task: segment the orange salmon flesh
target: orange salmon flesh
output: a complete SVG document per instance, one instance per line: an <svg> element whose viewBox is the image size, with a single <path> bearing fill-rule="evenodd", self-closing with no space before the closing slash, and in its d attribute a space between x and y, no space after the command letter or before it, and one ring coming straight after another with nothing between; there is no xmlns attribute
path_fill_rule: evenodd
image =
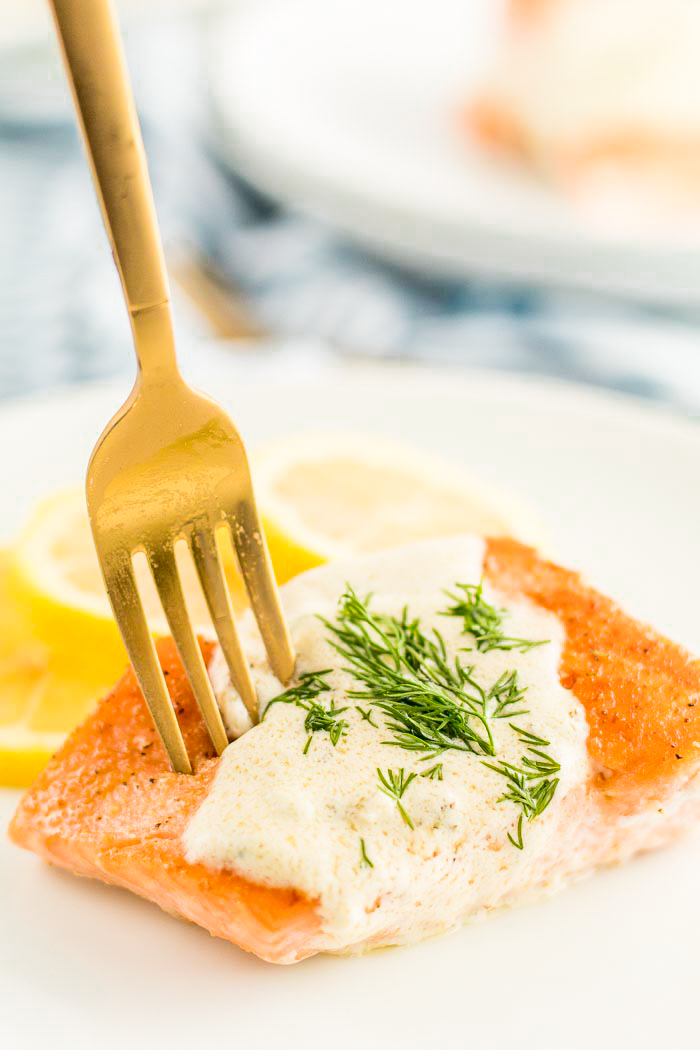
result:
<svg viewBox="0 0 700 1050"><path fill-rule="evenodd" d="M316 953L322 923L317 903L290 889L255 885L231 871L217 871L186 861L181 835L207 793L218 765L172 642L159 643L159 655L194 767L193 776L173 774L132 672L128 671L95 711L68 739L21 801L10 827L11 840L54 864L128 889L271 962L296 961ZM511 540L499 539L487 541L485 577L504 593L524 597L559 617L566 634L559 669L561 683L583 704L589 725L590 780L585 786L586 827L613 844L603 852L591 850L590 864L605 863L663 843L700 815L700 802L687 807L682 820L640 838L625 846L625 817L666 799L684 790L700 769L700 664L679 647L623 613L612 602L585 585L577 574L542 560L533 551ZM210 658L213 646L203 643L204 658Z"/></svg>

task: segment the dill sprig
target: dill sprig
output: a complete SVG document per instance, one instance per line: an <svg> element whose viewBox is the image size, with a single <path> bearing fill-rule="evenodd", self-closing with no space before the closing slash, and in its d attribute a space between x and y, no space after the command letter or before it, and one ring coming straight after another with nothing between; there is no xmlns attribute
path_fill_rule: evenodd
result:
<svg viewBox="0 0 700 1050"><path fill-rule="evenodd" d="M525 696L526 688L519 685L516 669L503 673L490 688L486 696L486 705L492 718L511 718L529 713L527 709L521 706Z"/></svg>
<svg viewBox="0 0 700 1050"><path fill-rule="evenodd" d="M512 719L529 713L524 705L526 689L519 684L516 670L504 672L487 690L474 677L475 666L465 666L458 657L450 661L440 632L423 633L418 618L411 618L406 607L399 618L374 612L369 608L371 596L363 600L349 587L340 599L336 623L323 620L334 648L343 657L360 688L348 692L349 699L368 699L370 706L381 710L393 738L382 743L423 754L423 759L435 758L448 749L471 753L506 780L506 790L497 801L510 801L520 808L516 836L508 836L516 848L523 849L523 820L532 821L549 806L558 784L559 765L547 751L550 742L508 721L525 748L519 766L497 758L490 719ZM544 643L506 637L500 629L501 613L482 600L481 587L460 586L476 609L480 624L474 634L478 649L528 649ZM377 770L384 792L396 800L404 822L413 827L399 799L417 774L389 770L386 775ZM421 776L442 780L442 763L437 763ZM369 712L356 705L365 719Z"/></svg>
<svg viewBox="0 0 700 1050"><path fill-rule="evenodd" d="M518 819L516 827L516 832L515 836L508 832L507 837L514 847L520 850L524 850L523 831L524 814L521 812Z"/></svg>
<svg viewBox="0 0 700 1050"><path fill-rule="evenodd" d="M324 731L328 732L331 743L335 747L345 732L348 724L346 720L337 717L346 711L348 707L335 708L335 699L332 699L330 707L326 708L316 701L312 702L307 709L307 713L304 723L304 728L310 734L303 750L305 755L308 751L315 732Z"/></svg>
<svg viewBox="0 0 700 1050"><path fill-rule="evenodd" d="M330 634L333 646L346 661L362 688L347 693L353 699L366 699L384 714L394 739L385 743L412 751L422 751L437 755L448 748L491 756L495 754L494 741L485 708L486 694L473 677L473 668L463 666L459 659L449 662L444 641L437 630L428 635L422 632L418 619L410 619L405 608L400 619L370 611L368 599L362 600L349 586L340 600L336 624L323 620Z"/></svg>
<svg viewBox="0 0 700 1050"><path fill-rule="evenodd" d="M299 677L298 683L277 696L267 706L263 719L271 707L277 703L293 703L297 706L305 707L310 702L314 701L316 697L322 693L330 691L331 687L325 677L332 673L331 668L320 671L302 673Z"/></svg>
<svg viewBox="0 0 700 1050"><path fill-rule="evenodd" d="M396 802L400 814L404 822L413 831L414 827L411 819L402 805L401 800L405 792L411 783L418 775L414 772L407 774L403 768L397 770L387 769L385 775L381 769L377 768L377 772L381 785L380 790Z"/></svg>
<svg viewBox="0 0 700 1050"><path fill-rule="evenodd" d="M461 618L463 622L463 632L473 635L477 650L487 652L496 649L526 652L535 647L546 644L546 640L535 641L507 636L503 630L503 617L506 610L499 609L487 602L483 596L483 581L477 585L459 583L455 585L460 594L446 593L453 603L443 614Z"/></svg>
<svg viewBox="0 0 700 1050"><path fill-rule="evenodd" d="M515 839L509 832L508 838L518 850L523 848L522 826L525 818L529 823L540 816L551 802L559 782L559 778L553 775L560 771L560 764L544 751L542 747L549 746L549 742L511 723L510 727L527 744L526 751L519 767L502 760L495 762L483 761L485 766L504 777L507 783L506 791L497 801L511 801L521 808Z"/></svg>
<svg viewBox="0 0 700 1050"><path fill-rule="evenodd" d="M521 728L512 723L509 723L511 729L513 729L520 738L528 744L532 744L541 747L546 747L550 746L550 742L544 738Z"/></svg>
<svg viewBox="0 0 700 1050"><path fill-rule="evenodd" d="M367 866L371 868L375 867L373 863L367 854L366 849L364 838L360 838L360 839L361 866Z"/></svg>
<svg viewBox="0 0 700 1050"><path fill-rule="evenodd" d="M345 733L348 723L339 717L348 707L336 708L334 698L329 707L325 707L316 697L331 690L326 678L331 672L331 668L317 672L308 672L301 674L298 683L275 698L268 704L263 719L275 703L291 703L307 712L304 722L304 728L309 735L303 750L303 754L307 754L315 732L327 731L334 748Z"/></svg>

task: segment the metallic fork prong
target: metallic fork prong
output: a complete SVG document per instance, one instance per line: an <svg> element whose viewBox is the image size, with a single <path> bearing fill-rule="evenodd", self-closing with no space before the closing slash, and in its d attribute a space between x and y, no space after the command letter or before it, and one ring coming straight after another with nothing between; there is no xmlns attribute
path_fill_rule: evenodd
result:
<svg viewBox="0 0 700 1050"><path fill-rule="evenodd" d="M216 550L215 528L230 521L228 514L233 508L235 542L248 593L275 674L285 683L294 671L294 656L254 503L250 473L244 443L230 418L220 407L185 384L177 366L167 275L139 125L111 0L50 0L107 233L122 283L139 369L133 392L108 425L95 447L88 469L86 492L93 538L128 653L175 770L190 771L190 763L157 660L135 584L131 555L136 551L151 551L151 565L175 641L216 750L226 747L225 732L184 600L171 537L186 535L190 540L194 526L207 524L212 536L195 551L199 576L234 680L252 716L256 710L253 686L240 648Z"/></svg>
<svg viewBox="0 0 700 1050"><path fill-rule="evenodd" d="M160 549L156 554L150 554L148 559L162 606L189 682L217 754L221 755L229 743L220 712L207 672L200 646L191 625L173 549Z"/></svg>
<svg viewBox="0 0 700 1050"><path fill-rule="evenodd" d="M248 595L268 656L273 673L282 683L286 683L293 675L295 663L295 653L282 608L271 562L261 522L254 501L242 500L236 509L235 517L231 524L233 542Z"/></svg>
<svg viewBox="0 0 700 1050"><path fill-rule="evenodd" d="M103 569L108 594L127 653L158 732L176 772L188 773L192 771L182 735L141 603L129 555L114 562L110 560Z"/></svg>
<svg viewBox="0 0 700 1050"><path fill-rule="evenodd" d="M241 698L254 724L259 720L258 699L248 664L241 647L228 589L213 529L208 523L193 530L191 551L210 615L233 683Z"/></svg>

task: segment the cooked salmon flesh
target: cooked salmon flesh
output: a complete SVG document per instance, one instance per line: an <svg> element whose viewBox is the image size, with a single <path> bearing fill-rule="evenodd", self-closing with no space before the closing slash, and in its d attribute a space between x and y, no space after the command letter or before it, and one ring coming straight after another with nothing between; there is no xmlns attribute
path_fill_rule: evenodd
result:
<svg viewBox="0 0 700 1050"><path fill-rule="evenodd" d="M72 735L22 799L10 827L11 840L61 868L123 887L271 962L292 963L322 951L356 951L426 935L536 891L548 892L582 873L666 843L700 817L700 663L680 647L630 617L571 572L541 559L534 551L508 539L494 539L481 546L483 584L523 616L533 614L558 628L560 639L551 692L567 740L582 739L581 753L567 768L564 749L554 756L561 767L548 810L535 819L507 798L507 769L450 746L426 757L390 744L360 768L359 732L379 733L387 711L346 691L333 694L337 712L316 732L311 705L273 704L262 723L232 742L221 760L213 752L172 641L159 642L158 652L194 769L193 776L173 774L132 672L128 670L91 716ZM313 623L307 612L318 587L341 577L322 568L283 588L300 654ZM226 810L224 790L229 783L263 809L223 816L236 822L236 834L217 848L215 799ZM390 612L393 590L379 555L371 555L359 576ZM492 653L485 654L534 675L530 661L551 659L552 646ZM318 820L318 833L303 849L311 874L300 874L296 840L313 831ZM465 542L440 547L440 566L471 551ZM255 741L266 741L267 753L293 756L256 767ZM419 544L409 558L419 578L428 556ZM493 793L468 809L461 801L481 786ZM344 784L345 776L367 781L356 798ZM324 704L330 698L321 675L313 703ZM495 732L510 733L515 717L493 722ZM461 630L461 624L440 613L445 632ZM214 645L202 642L205 659L217 661ZM536 712L535 684L523 708ZM294 601L305 609L295 629ZM462 659L481 658L475 643ZM413 613L411 589L400 599ZM331 673L310 663L301 671ZM445 850L455 852L449 872ZM415 606L422 609L418 579ZM353 566L343 570L352 583Z"/></svg>

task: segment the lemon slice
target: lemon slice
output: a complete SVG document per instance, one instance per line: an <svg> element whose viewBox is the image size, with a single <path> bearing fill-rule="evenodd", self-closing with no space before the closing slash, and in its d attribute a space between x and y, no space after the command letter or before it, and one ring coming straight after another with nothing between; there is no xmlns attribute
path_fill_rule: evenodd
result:
<svg viewBox="0 0 700 1050"><path fill-rule="evenodd" d="M307 568L356 553L378 550L410 541L469 532L485 535L510 535L536 546L542 545L544 532L534 514L465 472L392 443L322 435L295 439L269 447L256 455L253 461L256 493L278 579L283 582Z"/></svg>
<svg viewBox="0 0 700 1050"><path fill-rule="evenodd" d="M21 535L14 551L12 581L15 593L32 606L34 629L38 636L57 649L66 650L74 660L76 653L86 650L84 658L111 663L115 656L123 666L125 657L108 601L91 535L84 496L80 489L67 489L56 494L39 505ZM191 561L178 549L176 553L190 615L197 630L210 633L211 625L204 598ZM168 628L145 557L135 558L135 572L145 614L154 635L168 634ZM224 545L223 558L227 574L233 581L234 597L239 600L234 558Z"/></svg>
<svg viewBox="0 0 700 1050"><path fill-rule="evenodd" d="M12 551L0 553L0 783L20 786L30 782L67 735L112 686L128 662L108 601L92 540L83 493L78 488L60 492L38 506ZM178 551L178 563L191 616L199 633L212 634L211 624L192 563ZM136 560L135 569L144 607L152 631L156 635L167 632L167 625L145 560ZM235 570L231 545L222 551L236 605L242 598Z"/></svg>
<svg viewBox="0 0 700 1050"><path fill-rule="evenodd" d="M63 740L67 732L84 717L96 698L109 687L109 667L92 680L81 671L78 653L74 654L74 671L54 652L53 648L35 636L32 604L25 602L15 590L13 555L0 551L0 783L19 787L30 782Z"/></svg>
<svg viewBox="0 0 700 1050"><path fill-rule="evenodd" d="M67 733L84 718L99 697L105 694L125 667L126 657L101 583L81 492L60 493L37 509L14 550L0 553L0 783L19 787L30 783L64 739Z"/></svg>

